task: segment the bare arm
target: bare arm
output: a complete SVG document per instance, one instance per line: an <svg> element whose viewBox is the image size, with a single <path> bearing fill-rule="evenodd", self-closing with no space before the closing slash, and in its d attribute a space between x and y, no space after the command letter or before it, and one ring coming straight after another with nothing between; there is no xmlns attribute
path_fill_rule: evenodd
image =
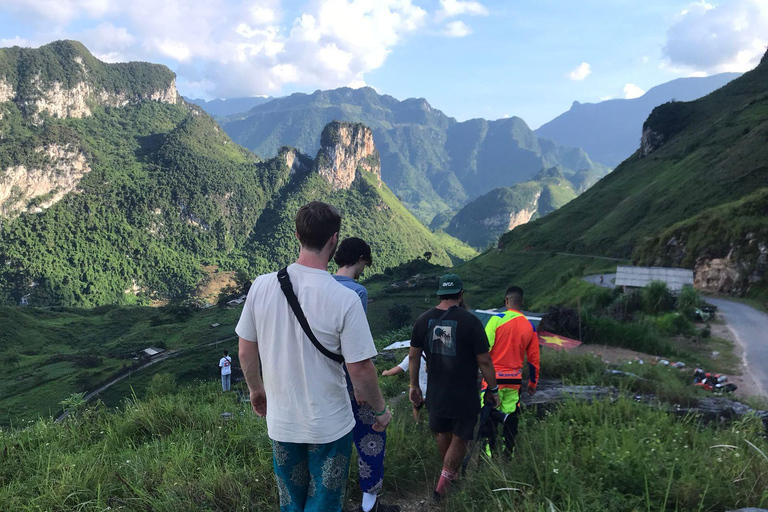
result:
<svg viewBox="0 0 768 512"><path fill-rule="evenodd" d="M385 376L390 376L397 375L401 373L404 373L404 370L399 366L394 366L394 367L388 370L386 370L382 371L382 375Z"/></svg>
<svg viewBox="0 0 768 512"><path fill-rule="evenodd" d="M246 382L248 386L253 410L260 416L265 416L267 408L266 395L260 371L259 363L260 359L259 356L258 343L239 338L239 358Z"/></svg>
<svg viewBox="0 0 768 512"><path fill-rule="evenodd" d="M480 354L476 356L479 368L488 386L488 389L496 389L497 385L495 371L490 353L486 352L487 353ZM500 401L498 391L497 389L494 393L486 392L485 396L486 404L489 396L492 398L490 404L494 407L498 407Z"/></svg>
<svg viewBox="0 0 768 512"><path fill-rule="evenodd" d="M409 389L409 398L414 405L417 406L423 403L423 390L420 389L419 380L419 375L421 363L421 357L423 349L416 347L410 347L409 352L409 378L410 382Z"/></svg>
<svg viewBox="0 0 768 512"><path fill-rule="evenodd" d="M484 379L490 388L495 388L497 385L495 371L490 353L486 352L487 353L480 354L476 356L477 362Z"/></svg>
<svg viewBox="0 0 768 512"><path fill-rule="evenodd" d="M375 412L384 411L384 414L377 414L376 419L376 423L372 428L380 432L386 429L392 417L379 387L379 377L375 367L370 359L366 359L357 363L347 363L347 369L352 385L355 389L355 399L360 403L368 404Z"/></svg>

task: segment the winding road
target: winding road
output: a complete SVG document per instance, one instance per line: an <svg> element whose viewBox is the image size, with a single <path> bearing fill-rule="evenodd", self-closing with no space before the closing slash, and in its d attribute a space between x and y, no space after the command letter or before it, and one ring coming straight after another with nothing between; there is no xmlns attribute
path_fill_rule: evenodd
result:
<svg viewBox="0 0 768 512"><path fill-rule="evenodd" d="M723 299L706 298L706 301L718 307L717 313L723 317L744 351L744 362L751 372L762 395L768 394L768 315L744 304Z"/></svg>

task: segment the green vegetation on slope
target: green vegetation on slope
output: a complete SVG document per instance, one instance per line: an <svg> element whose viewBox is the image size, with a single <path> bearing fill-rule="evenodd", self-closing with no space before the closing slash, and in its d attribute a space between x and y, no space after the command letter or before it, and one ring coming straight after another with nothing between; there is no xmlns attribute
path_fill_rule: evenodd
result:
<svg viewBox="0 0 768 512"><path fill-rule="evenodd" d="M380 190L365 182L348 191L332 194L319 176L294 173L287 167L284 154L265 162L235 143L198 107L137 99L120 108L91 105L91 115L80 118L59 118L41 114L41 123L23 110L26 100L18 98L0 104L0 178L11 166L24 172L54 166L43 150L55 146L83 154L90 170L76 185L76 189L52 206L35 213L35 208L53 193L30 199L20 212L0 222L0 303L17 303L26 296L30 304L91 307L106 304L148 304L153 300L181 301L191 296L204 276L203 266L211 265L252 276L272 270L294 258L297 249L290 221L304 198L321 198L338 203L348 218L344 233L378 241L374 270L382 271L430 252L443 265L473 256L475 251L444 234L433 234L420 225L385 188ZM127 69L95 60L79 43L59 42L34 50L0 50L1 69L36 70L58 82L66 74L65 86L94 75L94 87L106 87L99 76L119 77L128 72L137 82L150 75L147 87L158 86L157 69L167 88L174 76L166 68L138 63ZM53 171L57 179L68 180L67 168ZM113 87L122 92L132 83L128 78ZM5 204L14 205L21 196L12 194ZM89 72L82 76L79 56ZM144 94L150 90L137 86L133 92ZM7 72L6 79L27 79ZM268 219L259 220L266 210ZM131 71L145 65L147 70Z"/></svg>
<svg viewBox="0 0 768 512"><path fill-rule="evenodd" d="M738 200L708 209L695 216L671 226L654 237L645 239L638 244L634 253L635 259L642 264L669 266L694 267L699 260L728 257L739 265L740 273L731 272L732 290L738 293L746 290L751 297L768 302L768 259L764 254L768 250L764 244L768 239L768 188L762 188Z"/></svg>
<svg viewBox="0 0 768 512"><path fill-rule="evenodd" d="M371 127L381 156L384 181L411 212L426 224L443 211L460 209L467 202L496 188L526 181L543 169L559 165L573 172L582 171L590 175L603 176L609 168L591 162L583 150L560 146L552 141L537 138L522 119L514 118L491 121L475 119L460 123L431 107L425 99L410 99L399 101L390 96L377 94L372 88L341 89L296 95L276 99L229 118L222 125L234 140L262 156L273 156L282 145L292 145L307 154L314 154L318 148L319 135L326 124L334 120L361 122Z"/></svg>
<svg viewBox="0 0 768 512"><path fill-rule="evenodd" d="M657 108L647 122L646 157L640 151L620 165L616 170L578 198L546 218L518 228L501 239L504 246L516 249L531 247L536 249L629 257L640 239L656 236L662 231L707 209L738 200L765 185L768 180L765 139L768 135L768 62L765 58L758 67L706 97L690 103L673 102Z"/></svg>
<svg viewBox="0 0 768 512"><path fill-rule="evenodd" d="M151 346L163 348L169 351L184 349L232 337L240 311L215 308L201 310L172 306L162 308L105 306L91 310L68 308L39 309L35 308L0 307L0 362L5 367L0 379L0 425L17 424L62 412L58 403L73 393L91 391L125 371L142 363L132 359L132 354ZM215 377L216 354L227 344L211 348L209 352L201 349L194 352L197 356L186 360L183 355L169 360L176 376L185 381L195 378ZM117 405L121 399L131 394L131 385L136 384L134 379L126 381L118 393L109 393L109 403ZM201 361L210 353L209 371L199 371ZM215 323L221 324L217 329L210 326Z"/></svg>
<svg viewBox="0 0 768 512"><path fill-rule="evenodd" d="M559 208L577 196L577 188L581 178L571 181L575 173L569 173L570 177L566 176L561 168L552 168L539 172L532 180L506 187L495 189L464 206L450 221L446 228L446 232L475 247L482 248L496 244L499 236L507 232L512 227L541 217Z"/></svg>
<svg viewBox="0 0 768 512"><path fill-rule="evenodd" d="M216 383L177 388L172 379L158 377L150 386L147 400L129 400L121 411L109 412L97 408L75 414L62 425L52 425L48 419L32 423L24 430L0 431L0 507L4 510L96 510L115 509L185 511L194 509L263 511L279 509L272 469L272 453L264 421L251 412L248 403L238 403L236 393L222 394ZM750 417L723 427L702 425L694 418L677 419L673 414L627 399L565 404L538 419L532 410L523 413L514 461L479 459L446 503L446 511L524 510L533 512L551 508L567 511L624 510L702 511L768 506L768 462L761 421ZM426 500L440 472L436 445L424 424L414 424L405 401L399 401L389 433L384 477L386 501L407 504ZM347 488L356 489L356 465L353 459ZM229 421L220 417L223 412L234 413ZM391 378L405 388L404 378Z"/></svg>

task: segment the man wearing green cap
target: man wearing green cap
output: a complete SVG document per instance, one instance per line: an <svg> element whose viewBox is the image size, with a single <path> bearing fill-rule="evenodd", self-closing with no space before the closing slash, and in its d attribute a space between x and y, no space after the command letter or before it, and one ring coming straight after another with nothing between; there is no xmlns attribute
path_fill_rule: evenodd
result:
<svg viewBox="0 0 768 512"><path fill-rule="evenodd" d="M437 443L443 462L442 472L435 491L435 497L440 500L449 490L451 482L457 478L460 465L466 453L468 441L472 439L480 407L477 377L479 367L488 385L484 399L496 407L499 401L494 368L489 352L489 344L482 324L479 319L462 307L464 291L460 276L448 273L440 278L437 294L440 300L438 305L420 316L413 327L409 355L410 399L415 406L423 403L422 392L419 385L419 373L422 351L426 354L429 393L426 404L429 412L429 427L437 436Z"/></svg>

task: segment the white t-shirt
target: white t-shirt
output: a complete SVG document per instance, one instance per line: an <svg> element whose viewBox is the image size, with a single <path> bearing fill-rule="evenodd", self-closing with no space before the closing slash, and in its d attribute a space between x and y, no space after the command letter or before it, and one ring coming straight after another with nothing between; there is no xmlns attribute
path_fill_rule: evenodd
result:
<svg viewBox="0 0 768 512"><path fill-rule="evenodd" d="M229 356L225 356L227 357L222 357L219 363L219 367L221 368L221 375L227 375L231 374L231 357Z"/></svg>
<svg viewBox="0 0 768 512"><path fill-rule="evenodd" d="M419 370L419 385L421 389L423 398L426 398L427 394L427 378L426 363L422 357ZM409 355L406 355L402 362L398 365L404 372L408 373L409 367Z"/></svg>
<svg viewBox="0 0 768 512"><path fill-rule="evenodd" d="M258 343L267 402L268 437L279 442L323 444L338 440L352 430L355 423L347 390L344 371L341 364L326 357L308 339L297 320L280 287L275 273L258 276L251 287L236 332L241 338ZM294 291L313 332L321 344L332 352L342 354L347 363L360 362L371 358L377 353L360 299L356 293L340 284L326 271L292 263L288 268Z"/></svg>

